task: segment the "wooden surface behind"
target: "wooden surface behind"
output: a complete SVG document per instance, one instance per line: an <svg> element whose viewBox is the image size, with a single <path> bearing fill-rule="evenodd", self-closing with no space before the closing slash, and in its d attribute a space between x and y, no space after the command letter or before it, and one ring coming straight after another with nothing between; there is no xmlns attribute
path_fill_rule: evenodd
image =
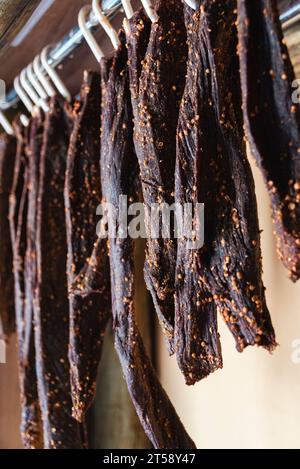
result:
<svg viewBox="0 0 300 469"><path fill-rule="evenodd" d="M27 21L36 7L37 7L41 0L2 0L0 3L0 49L2 49L17 33Z"/></svg>
<svg viewBox="0 0 300 469"><path fill-rule="evenodd" d="M22 447L19 430L21 410L20 409L20 394L18 377L17 360L17 354L16 335L13 335L8 342L6 353L6 364L0 363L0 449L17 449Z"/></svg>

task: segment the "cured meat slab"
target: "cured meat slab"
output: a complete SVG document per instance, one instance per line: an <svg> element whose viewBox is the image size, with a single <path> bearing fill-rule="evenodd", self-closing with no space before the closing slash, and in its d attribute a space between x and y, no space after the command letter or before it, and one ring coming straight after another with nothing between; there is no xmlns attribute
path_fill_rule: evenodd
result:
<svg viewBox="0 0 300 469"><path fill-rule="evenodd" d="M50 102L50 111L46 115L39 171L39 184L37 210L36 248L37 252L37 282L34 301L36 364L38 380L38 389L42 415L44 436L44 448L49 449L72 449L82 447L81 428L77 422L72 416L72 406L70 380L70 367L68 355L69 331L69 308L66 271L67 248L64 201L63 193L65 181L66 159L71 127L71 121L62 101L57 97L53 97Z"/></svg>
<svg viewBox="0 0 300 469"><path fill-rule="evenodd" d="M0 324L0 334L6 339L15 329L15 316L14 293L14 282L12 270L12 249L10 237L10 230L8 217L9 213L9 196L12 186L15 160L16 150L16 138L1 133L0 138Z"/></svg>
<svg viewBox="0 0 300 469"><path fill-rule="evenodd" d="M144 430L154 447L162 449L191 448L196 447L186 432L174 408L163 389L147 354L137 323L134 308L134 242L129 234L125 235L119 231L121 227L117 224L115 236L112 231L114 220L108 212L110 265L111 277L113 324L115 336L115 345L122 367L128 390ZM102 186L104 202L111 204L117 209L118 216L120 208L120 196L126 195L130 203L138 201L137 179L138 173L138 161L135 153L133 139L132 111L127 63L128 59L124 36L120 34L121 44L116 52L111 67L107 87L107 106L103 113L102 126L101 161L101 170Z"/></svg>
<svg viewBox="0 0 300 469"><path fill-rule="evenodd" d="M238 0L238 28L239 46L238 51L240 59L241 78L243 97L243 110L246 136L252 153L263 175L269 193L279 256L287 269L292 280L297 281L300 276L300 109L299 102L293 102L292 97L295 90L292 86L295 79L293 68L283 36L276 0Z"/></svg>
<svg viewBox="0 0 300 469"><path fill-rule="evenodd" d="M75 119L68 152L65 188L65 199L68 248L68 261L67 266L68 276L70 311L70 343L69 356L71 367L71 385L73 404L73 416L79 421L83 421L85 413L91 404L95 394L97 370L101 355L104 334L111 311L109 296L109 290L101 287L100 291L94 291L87 292L85 286L87 279L83 279L83 272L87 263L91 262L91 258L96 240L97 208L101 201L101 190L99 156L100 152L101 98L101 77L99 73L85 72L78 109L75 109ZM107 257L100 251L98 255Z"/></svg>
<svg viewBox="0 0 300 469"><path fill-rule="evenodd" d="M195 206L196 202L205 204L204 231L204 246L198 250L189 248L190 238L182 237L178 244L176 287L175 344L178 362L188 384L194 383L222 366L222 360L217 325L217 309L221 312L236 341L237 350L241 351L249 345L260 345L272 351L276 344L270 317L266 304L263 282L261 276L261 260L260 239L254 185L243 139L238 59L236 55L235 1L219 1L213 2L203 1L197 13L186 5L186 22L188 34L189 54L186 87L181 106L178 129L176 177L176 201L180 204L190 203Z"/></svg>
<svg viewBox="0 0 300 469"><path fill-rule="evenodd" d="M131 24L131 33L129 37L129 57L135 128L134 132L135 146L139 162L145 209L148 220L154 204L173 206L174 200L174 182L176 151L176 133L180 102L184 88L187 56L186 35L182 3L174 0L156 1L156 10L159 20L152 25L150 32L148 22L139 12ZM147 244L145 267L145 281L150 292L164 333L169 343L169 351L173 354L174 324L174 295L176 252L176 241L171 225L169 237L165 238L160 234L155 238L151 229L150 223L146 222ZM159 223L163 223L161 213Z"/></svg>
<svg viewBox="0 0 300 469"><path fill-rule="evenodd" d="M32 297L25 298L25 261L27 245L27 225L28 207L29 187L37 187L37 181L34 173L29 180L29 165L28 152L31 159L37 160L39 157L34 150L40 151L40 145L34 146L33 141L41 140L36 131L42 131L41 116L32 117L29 131L18 121L14 125L17 140L17 148L13 182L10 198L9 214L11 239L13 248L13 265L15 296L16 326L18 341L18 355L19 377L21 397L21 436L25 449L43 449L42 421L38 397L35 363L34 330L32 311ZM31 309L26 309L30 314L26 318L25 311L26 302L30 302Z"/></svg>

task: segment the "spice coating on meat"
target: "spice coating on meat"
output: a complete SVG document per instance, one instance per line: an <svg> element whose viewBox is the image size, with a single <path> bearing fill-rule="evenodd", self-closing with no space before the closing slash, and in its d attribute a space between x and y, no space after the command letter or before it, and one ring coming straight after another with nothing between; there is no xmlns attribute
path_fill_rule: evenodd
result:
<svg viewBox="0 0 300 469"><path fill-rule="evenodd" d="M68 154L65 187L65 196L66 218L68 245L68 261L67 265L70 309L70 341L69 356L71 368L71 385L73 405L73 417L82 422L85 414L94 399L98 365L101 357L103 338L111 310L108 293L104 288L102 293L91 292L86 294L84 279L82 282L82 271L90 260L95 245L97 219L96 210L101 201L101 190L99 156L100 152L101 98L100 73L85 72L81 93L79 108L75 115L74 129L71 136Z"/></svg>
<svg viewBox="0 0 300 469"><path fill-rule="evenodd" d="M256 1L238 0L238 29L239 45L238 50L240 62L245 130L250 149L264 177L269 194L271 203L278 253L284 265L289 271L290 278L294 281L298 280L300 276L300 110L299 103L292 100L293 90L292 85L295 77L288 51L283 38L276 2L272 0L260 0Z"/></svg>
<svg viewBox="0 0 300 469"><path fill-rule="evenodd" d="M137 103L134 103L135 119L134 140L139 161L144 201L146 212L149 217L151 208L155 203L161 207L165 204L171 206L174 202L174 180L176 153L176 132L178 120L179 106L184 87L186 70L187 53L186 36L182 3L174 0L164 0L156 2L155 10L159 18L157 22L152 25L145 57L138 56L138 46L141 40L133 28L131 36L130 58L134 55L135 63L131 63L131 69L135 66L137 61L143 59L139 77L136 71L131 71L131 75L132 87L137 80ZM151 294L163 331L169 342L169 351L173 354L174 322L174 293L176 254L176 241L171 227L169 238L163 238L160 233L156 240L150 225L146 223L147 239L148 237L145 266L145 279L147 287ZM140 20L137 16L134 27L139 31ZM160 214L161 223L163 224L162 214ZM142 33L147 36L147 29ZM140 55L143 50L140 46Z"/></svg>
<svg viewBox="0 0 300 469"><path fill-rule="evenodd" d="M17 141L17 148L12 189L10 196L9 218L10 222L10 230L13 249L13 268L15 287L16 328L18 339L18 355L19 377L21 397L21 435L24 447L28 449L43 449L43 442L42 425L40 408L38 399L37 382L35 366L34 329L32 315L27 319L25 315L25 301L33 302L31 298L25 298L25 281L24 277L27 231L28 192L29 184L29 175L28 158L26 154L26 146L33 147L28 140L28 131L17 121L14 125ZM31 137L35 138L36 123L39 127L39 124L33 116L31 123ZM37 181L31 181L34 186Z"/></svg>
<svg viewBox="0 0 300 469"><path fill-rule="evenodd" d="M204 246L199 249L188 249L188 239L182 238L178 244L175 335L177 359L188 384L192 384L222 366L222 360L217 329L216 311L219 309L236 340L237 350L242 351L246 346L256 344L272 350L276 344L274 334L265 300L264 289L261 277L261 261L260 240L254 186L243 139L236 47L234 1L202 2L200 10L196 13L186 6L186 20L188 33L189 57L186 88L182 102L178 128L176 180L176 203L205 203L204 232Z"/></svg>
<svg viewBox="0 0 300 469"><path fill-rule="evenodd" d="M40 175L37 208L37 229L36 236L37 258L37 284L34 305L36 360L39 396L42 415L44 434L44 448L49 449L67 449L78 448L82 446L79 424L72 417L72 407L70 383L70 368L68 356L69 330L69 309L66 272L67 249L64 202L63 193L65 180L66 160L70 131L70 123L68 115L59 98L55 97L49 102L50 110L46 117L39 171Z"/></svg>
<svg viewBox="0 0 300 469"><path fill-rule="evenodd" d="M134 311L134 242L130 236L123 237L118 230L116 238L110 234L109 240L112 295L113 321L115 336L115 346L120 359L124 375L130 395L144 430L155 448L195 448L194 444L186 432L175 410L161 386L147 354L138 328ZM138 193L136 181L138 174L138 161L134 150L133 135L132 112L127 61L127 52L124 36L120 33L121 44L116 52L111 68L107 88L107 104L102 121L101 166L101 176L104 201L119 209L119 199L120 195L127 195L129 202L138 201ZM112 228L112 218L108 217L109 228ZM117 230L122 228L117 224Z"/></svg>
<svg viewBox="0 0 300 469"><path fill-rule="evenodd" d="M86 260L81 270L69 287L69 295L77 311L80 311L83 307L88 309L94 313L89 317L82 316L81 321L77 326L82 332L79 334L74 334L74 353L77 351L84 366L89 368L87 375L91 381L90 391L95 390L96 375L102 347L103 336L109 317L111 317L111 304L109 263L107 245L107 240L98 237L97 234L98 225L94 224L94 241L93 248L90 255ZM101 90L97 90L101 95L101 113L97 104L98 114L96 118L97 122L101 121L101 114L106 105L106 84L108 77L111 60L103 59L101 63ZM74 414L78 420L81 420L85 411L90 404L93 397L91 391L89 396L77 401L73 410ZM92 335L91 350L97 352L93 355L91 354L86 363L83 359L83 354L82 350L86 348L85 341L85 337L91 334L90 328L92 324L95 329ZM80 391L81 395L78 397L82 398L82 394L76 382L77 377L72 370L73 377L73 390L77 385L77 392ZM99 180L100 178L100 167L99 163L100 155L100 151L95 157L99 172ZM102 196L101 187L98 197L102 200ZM99 127L99 141L100 139L100 125ZM81 317L77 315L76 319Z"/></svg>
<svg viewBox="0 0 300 469"><path fill-rule="evenodd" d="M12 270L12 249L10 237L10 230L8 217L9 213L9 196L12 186L15 160L16 150L16 138L1 133L0 140L0 324L0 334L3 333L3 337L7 338L11 333L15 331L15 316L14 293L14 280Z"/></svg>

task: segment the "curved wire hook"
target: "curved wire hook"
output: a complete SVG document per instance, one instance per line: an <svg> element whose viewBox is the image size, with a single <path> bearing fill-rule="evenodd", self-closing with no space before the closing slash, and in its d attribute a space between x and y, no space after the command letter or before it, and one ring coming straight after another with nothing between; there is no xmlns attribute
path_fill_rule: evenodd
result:
<svg viewBox="0 0 300 469"><path fill-rule="evenodd" d="M29 64L26 69L27 77L34 90L38 93L39 97L38 102L39 100L39 106L41 106L44 111L48 113L49 109L47 103L43 100L47 98L47 95L42 87L39 82L34 75L33 71L32 64Z"/></svg>
<svg viewBox="0 0 300 469"><path fill-rule="evenodd" d="M122 5L126 16L123 21L123 26L126 34L128 35L130 34L130 30L129 21L132 17L134 15L134 11L132 7L131 2L130 0L121 0Z"/></svg>
<svg viewBox="0 0 300 469"><path fill-rule="evenodd" d="M198 9L197 0L184 0L187 5L191 8L195 10L197 10Z"/></svg>
<svg viewBox="0 0 300 469"><path fill-rule="evenodd" d="M153 7L150 0L141 0L141 2L145 11L152 23L153 23L157 22L158 18L158 16ZM122 5L124 9L127 19L131 19L134 13L134 11L131 4L131 0L121 0Z"/></svg>
<svg viewBox="0 0 300 469"><path fill-rule="evenodd" d="M27 94L35 105L39 107L40 105L40 99L36 92L35 91L31 86L27 80L26 71L26 69L23 69L20 74L20 83Z"/></svg>
<svg viewBox="0 0 300 469"><path fill-rule="evenodd" d="M29 112L32 113L34 108L34 104L32 103L30 99L26 93L23 89L20 83L20 79L18 75L14 80L14 87L16 92L20 99L23 103Z"/></svg>
<svg viewBox="0 0 300 469"><path fill-rule="evenodd" d="M47 55L48 52L50 48L50 46L46 46L43 50L40 57L41 57L41 61L44 68L52 80L54 84L63 97L68 101L71 101L71 95L70 93L59 76L56 72L54 68L53 68L48 64Z"/></svg>
<svg viewBox="0 0 300 469"><path fill-rule="evenodd" d="M21 114L20 116L20 120L22 124L26 127L30 126L29 125L29 121L30 122L28 118L25 114Z"/></svg>
<svg viewBox="0 0 300 469"><path fill-rule="evenodd" d="M116 31L112 26L110 22L107 17L103 14L99 4L99 0L93 0L92 3L92 8L94 13L100 24L103 28L109 37L113 45L114 49L118 49L120 43L117 32Z"/></svg>
<svg viewBox="0 0 300 469"><path fill-rule="evenodd" d="M55 91L50 82L43 73L41 69L40 59L40 55L36 56L33 62L33 69L36 75L40 82L43 86L48 96L51 97L55 95Z"/></svg>
<svg viewBox="0 0 300 469"><path fill-rule="evenodd" d="M153 7L150 0L141 0L141 2L146 12L152 23L154 23L158 21L158 16Z"/></svg>
<svg viewBox="0 0 300 469"><path fill-rule="evenodd" d="M130 0L121 0L122 5L126 15L127 19L131 19L134 14L134 11L132 7L131 2Z"/></svg>
<svg viewBox="0 0 300 469"><path fill-rule="evenodd" d="M81 31L85 39L93 53L97 61L100 63L102 58L104 57L104 54L102 50L94 38L91 32L87 27L86 23L87 17L90 12L92 8L88 5L85 5L87 6L82 7L78 15L78 24Z"/></svg>
<svg viewBox="0 0 300 469"><path fill-rule="evenodd" d="M48 96L46 92L39 81L37 77L34 73L33 67L33 63L32 63L27 66L27 76L32 85L43 100L47 99Z"/></svg>
<svg viewBox="0 0 300 469"><path fill-rule="evenodd" d="M10 135L14 135L15 134L14 130L12 126L2 111L0 109L0 124L3 128L6 133Z"/></svg>

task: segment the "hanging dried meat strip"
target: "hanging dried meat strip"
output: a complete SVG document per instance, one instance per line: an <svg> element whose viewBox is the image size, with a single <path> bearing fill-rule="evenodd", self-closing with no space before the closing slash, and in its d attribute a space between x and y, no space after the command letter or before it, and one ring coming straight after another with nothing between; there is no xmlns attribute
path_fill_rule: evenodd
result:
<svg viewBox="0 0 300 469"><path fill-rule="evenodd" d="M10 229L13 251L13 266L15 290L16 327L18 338L18 355L19 377L21 396L21 436L25 449L43 449L43 441L41 415L38 397L35 364L34 332L32 315L27 319L25 315L25 301L32 302L31 298L25 299L25 280L24 275L27 240L27 220L29 175L28 158L26 154L26 148L28 144L28 132L18 120L14 126L17 138L17 148L12 189L10 196L10 205L9 209ZM32 138L36 138L36 127L40 125L39 118L33 117L30 125ZM36 179L31 184L36 187ZM34 159L38 155L30 154Z"/></svg>
<svg viewBox="0 0 300 469"><path fill-rule="evenodd" d="M148 437L155 448L195 448L194 444L186 432L174 408L160 384L156 374L147 354L138 328L134 311L134 287L133 283L134 273L134 247L132 238L118 232L121 227L117 222L115 238L112 234L114 219L108 215L108 222L110 234L109 243L112 292L112 302L115 338L115 346L120 359L130 395L136 409L139 418ZM102 121L101 160L101 170L102 186L104 201L110 204L117 209L117 220L119 215L120 205L120 196L127 196L129 202L138 201L138 187L137 183L138 169L138 162L134 149L133 136L132 111L127 64L128 60L125 39L121 32L120 37L121 44L115 55L111 68L107 88L107 104Z"/></svg>
<svg viewBox="0 0 300 469"><path fill-rule="evenodd" d="M157 22L152 26L145 57L142 57L141 39L147 35L147 27L138 37L134 28L129 40L131 43L130 50L131 69L136 66L136 62L143 60L139 77L136 70L132 71L132 86L136 83L137 103L134 102L135 120L135 144L140 166L141 178L145 208L149 215L153 204L167 204L171 206L174 202L174 182L176 151L176 132L178 120L179 106L183 91L185 82L187 54L186 37L182 2L175 0L162 0L156 2L156 12L159 18ZM171 228L169 238L164 238L160 235L158 239L154 239L151 226L147 224L147 247L145 267L145 281L150 292L160 320L164 333L168 339L170 352L173 352L174 318L174 294L176 251L176 242ZM141 20L138 16L134 21L135 29L140 30Z"/></svg>
<svg viewBox="0 0 300 469"><path fill-rule="evenodd" d="M71 367L71 384L73 404L73 415L78 421L83 421L85 413L92 402L95 394L97 372L102 350L103 338L111 310L109 298L109 289L103 288L102 292L93 291L87 294L81 292L80 287L85 290L85 281L81 282L82 278L82 271L93 252L96 236L96 227L97 221L96 210L101 201L101 189L99 160L100 148L101 102L101 86L99 73L85 72L81 93L81 97L75 120L68 153L65 187L65 199L68 246L68 274L70 313L70 343L69 356ZM79 292L74 291L74 284Z"/></svg>
<svg viewBox="0 0 300 469"><path fill-rule="evenodd" d="M238 350L242 351L246 346L257 344L271 350L275 347L275 337L265 299L264 288L261 277L261 261L260 240L254 184L243 140L238 61L236 54L236 41L234 1L220 1L213 2L203 1L200 10L195 13L187 5L186 10L186 21L188 33L189 58L186 87L181 108L178 129L176 180L176 203L205 203L204 231L205 235L204 246L199 249L189 249L189 238L182 238L178 243L176 302L176 329L175 333L177 358L188 384L192 384L222 366L222 361L217 326L216 312L218 307L235 338Z"/></svg>
<svg viewBox="0 0 300 469"><path fill-rule="evenodd" d="M23 441L41 446L43 443L43 438L41 426L41 411L37 389L37 384L36 363L37 357L35 353L35 338L34 315L33 311L34 305L34 297L37 280L36 237L37 205L37 201L39 182L39 169L44 127L44 115L42 111L36 110L34 115L30 122L29 139L27 150L28 168L27 180L28 186L26 227L24 227L25 233L23 233L23 226L21 218L18 226L23 238L19 247L20 251L15 253L23 256L23 248L25 251L24 268L24 275L19 277L18 281L20 282L18 295L22 296L22 291L24 288L24 303L17 306L24 309L18 311L18 314L23 314L23 318L19 318L22 322L18 334L20 356L19 369L20 381L23 381L24 391L22 398L25 405L29 404L29 408L24 407L23 413L22 429ZM26 216L26 208L25 206L23 216ZM19 288L17 283L14 288ZM23 392L21 383L21 394Z"/></svg>
<svg viewBox="0 0 300 469"><path fill-rule="evenodd" d="M48 449L64 449L80 448L82 444L79 425L72 416L72 407L70 383L70 368L68 356L69 330L69 307L67 289L66 267L67 249L64 200L63 193L65 180L66 158L69 143L70 129L70 122L68 114L59 98L53 97L50 103L50 112L46 115L39 175L40 175L37 208L37 225L36 236L37 258L37 279L36 294L34 303L36 361L38 380L38 388L42 415L44 435L44 447Z"/></svg>
<svg viewBox="0 0 300 469"><path fill-rule="evenodd" d="M14 293L14 282L12 270L12 249L10 237L10 230L8 217L9 211L9 195L12 187L16 148L16 138L1 133L0 138L0 324L0 334L2 333L4 337L8 337L15 329L15 316Z"/></svg>
<svg viewBox="0 0 300 469"><path fill-rule="evenodd" d="M283 38L276 0L238 0L238 26L239 48L245 129L251 151L264 177L271 201L278 253L294 282L300 278L300 110L299 103L292 101L293 90L292 85L295 77L288 51Z"/></svg>

